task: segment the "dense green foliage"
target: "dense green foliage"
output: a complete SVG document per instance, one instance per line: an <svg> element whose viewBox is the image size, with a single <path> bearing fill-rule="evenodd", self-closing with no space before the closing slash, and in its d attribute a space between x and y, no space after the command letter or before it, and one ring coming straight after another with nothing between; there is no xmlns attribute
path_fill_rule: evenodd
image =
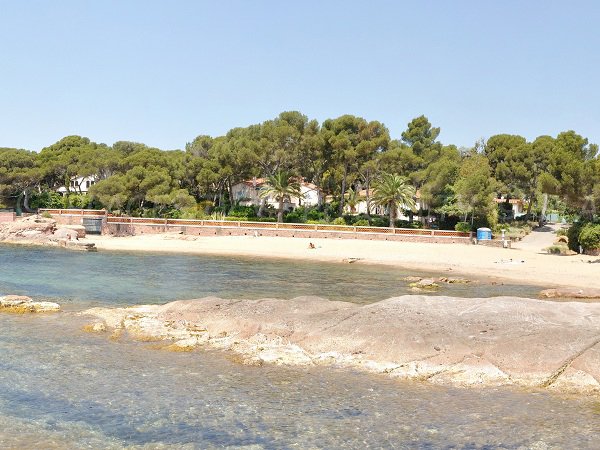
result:
<svg viewBox="0 0 600 450"><path fill-rule="evenodd" d="M586 223L581 229L578 238L580 244L584 250L594 250L600 248L600 224Z"/></svg>
<svg viewBox="0 0 600 450"><path fill-rule="evenodd" d="M419 211L407 211L411 220L402 225L437 223L452 227L459 221L468 223L469 230L481 225L493 226L508 215L507 203L499 212L495 197L524 199L529 217L543 213L548 208L587 221L596 220L596 205L600 204L600 165L597 147L573 131L560 132L557 137L541 136L530 142L520 136L505 134L493 136L467 150L439 142L440 129L433 126L424 115L413 119L398 139L393 139L384 124L351 115L325 120L322 124L292 110L262 123L231 130L222 137L200 135L187 144L184 150L162 151L139 143L120 141L111 146L92 142L86 137L68 136L38 152L0 147L0 204L29 211L41 207L106 208L114 212L143 216L198 218L227 216L253 220L271 220L275 217L290 222L326 223L342 216L346 224L397 225L395 218L373 216L371 207L376 204L391 206L391 198L383 178L404 179L403 185L409 188L402 203L407 207L417 196ZM263 204L258 208L240 209L233 197L232 185L254 177L268 179L272 197L277 198L281 185L303 179L316 185L319 191L318 205L289 212ZM91 176L95 183L85 195L69 183L75 176ZM348 215L361 201L366 203L366 215ZM65 196L57 194L58 187L65 187ZM416 212L423 222L411 221ZM285 174L279 185L276 177Z"/></svg>

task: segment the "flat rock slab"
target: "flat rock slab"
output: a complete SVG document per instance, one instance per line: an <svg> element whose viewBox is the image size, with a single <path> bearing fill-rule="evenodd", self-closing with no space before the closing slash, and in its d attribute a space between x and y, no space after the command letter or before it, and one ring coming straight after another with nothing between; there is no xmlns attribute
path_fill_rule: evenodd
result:
<svg viewBox="0 0 600 450"><path fill-rule="evenodd" d="M538 294L542 298L568 298L591 299L600 299L600 289L586 288L555 288L551 289L547 289L543 290Z"/></svg>
<svg viewBox="0 0 600 450"><path fill-rule="evenodd" d="M15 295L9 295L5 296L0 296L0 311L10 312L25 313L31 312L35 313L60 311L60 305L56 303L43 301L35 301L28 297Z"/></svg>
<svg viewBox="0 0 600 450"><path fill-rule="evenodd" d="M361 306L349 303L330 301L315 297L301 297L293 299L231 300L209 298L127 308L94 308L83 313L97 317L97 328L129 333L141 339L164 340L174 349L191 349L204 345L238 352L245 363L308 364L329 364L358 368L403 378L466 386L507 384L600 394L600 304L572 302L560 303L510 297L471 299L409 295Z"/></svg>

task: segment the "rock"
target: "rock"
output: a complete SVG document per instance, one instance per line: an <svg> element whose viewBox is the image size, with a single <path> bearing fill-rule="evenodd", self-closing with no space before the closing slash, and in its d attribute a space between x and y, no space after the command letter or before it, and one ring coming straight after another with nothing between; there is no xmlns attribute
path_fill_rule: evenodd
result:
<svg viewBox="0 0 600 450"><path fill-rule="evenodd" d="M85 236L85 229L81 226L62 226L57 229L55 220L44 218L40 216L30 216L13 222L5 223L0 223L0 242L31 244L49 246L60 246L75 250L96 251L95 244L91 243L81 243L77 239Z"/></svg>
<svg viewBox="0 0 600 450"><path fill-rule="evenodd" d="M101 320L116 337L123 331L140 340L169 342L172 350L185 351L202 346L234 352L238 361L254 364L332 365L350 367L400 378L463 386L515 385L600 395L600 304L571 302L557 303L510 297L472 299L438 296L408 295L367 305L359 305L310 297L302 297L290 300L265 299L259 300L227 300L215 298L174 302L163 305L146 305L128 308L94 308L83 313Z"/></svg>
<svg viewBox="0 0 600 450"><path fill-rule="evenodd" d="M408 277L404 277L403 280L409 282L413 283L421 281L423 279L422 277L414 276L406 276Z"/></svg>
<svg viewBox="0 0 600 450"><path fill-rule="evenodd" d="M553 288L543 290L539 293L539 297L544 298L566 298L589 299L600 299L600 289L582 288L583 289L571 288Z"/></svg>
<svg viewBox="0 0 600 450"><path fill-rule="evenodd" d="M342 262L349 263L354 263L358 261L362 260L362 258L356 257L350 257L342 260Z"/></svg>
<svg viewBox="0 0 600 450"><path fill-rule="evenodd" d="M408 286L421 289L434 289L438 287L438 284L436 284L434 279L426 278L414 283L412 283Z"/></svg>
<svg viewBox="0 0 600 450"><path fill-rule="evenodd" d="M66 228L72 230L74 230L77 234L77 238L85 238L86 236L86 231L84 226L80 225L62 225L61 228Z"/></svg>
<svg viewBox="0 0 600 450"><path fill-rule="evenodd" d="M437 280L440 282L451 284L467 284L472 282L473 281L463 278L445 277L441 277Z"/></svg>
<svg viewBox="0 0 600 450"><path fill-rule="evenodd" d="M65 227L61 227L56 230L53 234L54 237L58 239L64 239L68 241L74 241L78 239L78 234L76 230L73 230Z"/></svg>
<svg viewBox="0 0 600 450"><path fill-rule="evenodd" d="M72 250L85 251L92 252L96 252L97 250L95 243L89 242L72 241L68 241L65 243L65 247Z"/></svg>
<svg viewBox="0 0 600 450"><path fill-rule="evenodd" d="M8 295L0 297L0 311L15 312L20 313L33 312L37 313L46 312L55 312L60 310L60 305L56 303L43 301L34 301L30 298L25 296Z"/></svg>
<svg viewBox="0 0 600 450"><path fill-rule="evenodd" d="M97 322L92 325L92 331L97 332L104 332L107 330L106 325L102 322Z"/></svg>

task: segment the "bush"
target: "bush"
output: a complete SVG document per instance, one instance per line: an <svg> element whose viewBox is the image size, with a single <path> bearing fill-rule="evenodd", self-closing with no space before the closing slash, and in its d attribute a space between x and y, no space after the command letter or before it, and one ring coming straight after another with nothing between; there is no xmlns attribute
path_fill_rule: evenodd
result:
<svg viewBox="0 0 600 450"><path fill-rule="evenodd" d="M230 216L241 217L247 217L249 218L256 217L257 211L254 206L248 206L236 205L231 208L228 213Z"/></svg>
<svg viewBox="0 0 600 450"><path fill-rule="evenodd" d="M205 208L199 204L193 207L183 208L181 211L181 217L179 218L186 219L203 219L207 218L207 213L206 215Z"/></svg>
<svg viewBox="0 0 600 450"><path fill-rule="evenodd" d="M549 254L562 255L567 255L569 252L569 248L565 245L553 245L545 249Z"/></svg>
<svg viewBox="0 0 600 450"><path fill-rule="evenodd" d="M64 206L67 208L85 209L90 207L92 199L90 195L84 194L80 194L72 193L63 197Z"/></svg>
<svg viewBox="0 0 600 450"><path fill-rule="evenodd" d="M364 219L360 219L353 223L354 226L370 226L368 220Z"/></svg>
<svg viewBox="0 0 600 450"><path fill-rule="evenodd" d="M557 230L556 233L557 236L567 236L567 230L563 228L561 228Z"/></svg>
<svg viewBox="0 0 600 450"><path fill-rule="evenodd" d="M584 250L600 249L600 224L587 223L587 224L583 226L579 235L579 242Z"/></svg>
<svg viewBox="0 0 600 450"><path fill-rule="evenodd" d="M44 191L41 193L34 193L30 196L29 203L29 207L33 209L44 208L66 208L65 201L62 195L56 192L52 191Z"/></svg>
<svg viewBox="0 0 600 450"><path fill-rule="evenodd" d="M346 222L343 217L337 217L339 218L335 218L331 223L333 225L346 225Z"/></svg>
<svg viewBox="0 0 600 450"><path fill-rule="evenodd" d="M285 218L285 222L294 223L304 223L310 220L316 221L324 219L325 215L324 213L320 211L315 207L303 207L301 206L286 214Z"/></svg>
<svg viewBox="0 0 600 450"><path fill-rule="evenodd" d="M376 216L371 218L371 225L375 227L389 227L389 218L385 217Z"/></svg>
<svg viewBox="0 0 600 450"><path fill-rule="evenodd" d="M423 223L417 220L412 222L404 220L396 220L394 225L398 228L406 228L419 229L423 228Z"/></svg>
<svg viewBox="0 0 600 450"><path fill-rule="evenodd" d="M455 225L455 230L461 232L470 232L472 231L471 224L467 222L461 222L463 221L459 222Z"/></svg>
<svg viewBox="0 0 600 450"><path fill-rule="evenodd" d="M581 222L574 222L571 226L567 231L568 242L569 249L578 252L580 244L579 240L579 236L585 223Z"/></svg>
<svg viewBox="0 0 600 450"><path fill-rule="evenodd" d="M52 219L52 215L47 211L43 211L45 212L42 212L41 217L48 219Z"/></svg>

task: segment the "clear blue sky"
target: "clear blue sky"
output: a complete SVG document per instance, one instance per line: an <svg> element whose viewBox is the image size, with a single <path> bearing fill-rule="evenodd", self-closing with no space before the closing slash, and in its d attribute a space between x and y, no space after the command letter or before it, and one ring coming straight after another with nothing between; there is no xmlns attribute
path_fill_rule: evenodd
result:
<svg viewBox="0 0 600 450"><path fill-rule="evenodd" d="M0 0L0 145L38 150L69 134L78 134L109 145L118 140L132 140L165 149L181 148L199 134L220 135L235 126L244 126L274 117L283 110L298 110L319 121L347 113L386 123L393 137L399 137L411 118L423 114L443 130L440 137L443 143L470 147L477 139L505 132L521 134L529 139L572 129L600 144L600 1L376 1L298 1L224 0L220 1L80 0L29 1Z"/></svg>

